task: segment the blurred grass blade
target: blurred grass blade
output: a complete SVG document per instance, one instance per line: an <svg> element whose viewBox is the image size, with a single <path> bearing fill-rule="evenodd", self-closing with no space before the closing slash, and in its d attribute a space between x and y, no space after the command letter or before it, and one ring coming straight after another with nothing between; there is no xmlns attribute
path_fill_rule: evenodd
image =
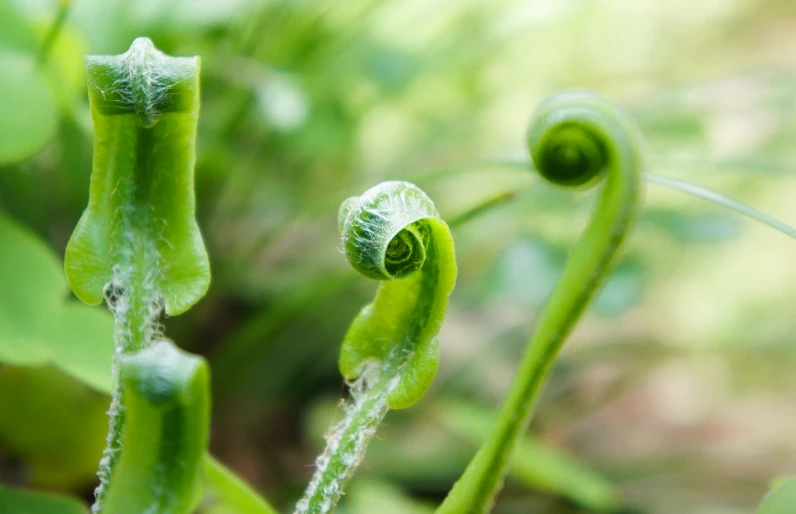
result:
<svg viewBox="0 0 796 514"><path fill-rule="evenodd" d="M673 178L660 175L654 173L646 172L643 177L649 182L665 186L698 197L734 211L766 225L792 238L796 238L796 228L789 225L744 203L701 186Z"/></svg>
<svg viewBox="0 0 796 514"><path fill-rule="evenodd" d="M0 513L7 514L87 514L88 510L83 504L70 498L53 494L11 489L0 485Z"/></svg>
<svg viewBox="0 0 796 514"><path fill-rule="evenodd" d="M471 220L476 218L512 200L516 196L516 192L512 191L504 191L473 206L452 217L448 221L448 226L452 229L464 224Z"/></svg>
<svg viewBox="0 0 796 514"><path fill-rule="evenodd" d="M618 507L618 494L614 487L608 480L561 452L545 446L530 436L526 436L519 439L509 465L509 477L533 489L562 495L589 509L600 512L606 512ZM474 446L479 446L487 440L493 425L494 411L471 404L449 401L440 405L438 416L447 430L472 442Z"/></svg>
<svg viewBox="0 0 796 514"><path fill-rule="evenodd" d="M212 456L207 455L204 460L203 470L204 498L199 513L206 514L278 514L278 512L256 493L242 480Z"/></svg>
<svg viewBox="0 0 796 514"><path fill-rule="evenodd" d="M790 478L781 483L768 493L761 504L757 509L756 514L792 514L796 512L796 478Z"/></svg>
<svg viewBox="0 0 796 514"><path fill-rule="evenodd" d="M47 60L54 43L57 40L68 14L71 4L71 0L61 0L59 6L55 19L51 25L41 45L37 59L37 64L40 66L44 64Z"/></svg>

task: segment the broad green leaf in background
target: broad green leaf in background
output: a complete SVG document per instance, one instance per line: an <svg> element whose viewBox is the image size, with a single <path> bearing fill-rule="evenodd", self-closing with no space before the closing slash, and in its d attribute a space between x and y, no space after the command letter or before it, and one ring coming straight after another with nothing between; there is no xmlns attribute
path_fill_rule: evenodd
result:
<svg viewBox="0 0 796 514"><path fill-rule="evenodd" d="M104 444L107 422L107 395L95 391L51 367L22 367L5 365L0 367L0 445L8 454L23 460L30 486L61 490L86 487L96 481L96 463L100 458Z"/></svg>
<svg viewBox="0 0 796 514"><path fill-rule="evenodd" d="M757 510L755 514L791 514L796 512L796 478L790 478L781 483L768 493Z"/></svg>
<svg viewBox="0 0 796 514"><path fill-rule="evenodd" d="M23 52L32 52L36 49L37 43L36 38L27 21L8 0L0 0L0 49Z"/></svg>
<svg viewBox="0 0 796 514"><path fill-rule="evenodd" d="M4 513L27 514L88 514L88 509L76 500L58 495L19 490L4 487L0 486L0 512Z"/></svg>
<svg viewBox="0 0 796 514"><path fill-rule="evenodd" d="M67 300L68 289L59 260L48 246L9 218L0 214L0 320L0 363L29 366L51 364L98 390L105 392L110 391L110 372L113 350L112 321L108 313Z"/></svg>
<svg viewBox="0 0 796 514"><path fill-rule="evenodd" d="M33 56L0 50L0 111L0 164L6 164L23 160L40 150L54 135L57 123L57 112L55 102L42 75L36 70Z"/></svg>

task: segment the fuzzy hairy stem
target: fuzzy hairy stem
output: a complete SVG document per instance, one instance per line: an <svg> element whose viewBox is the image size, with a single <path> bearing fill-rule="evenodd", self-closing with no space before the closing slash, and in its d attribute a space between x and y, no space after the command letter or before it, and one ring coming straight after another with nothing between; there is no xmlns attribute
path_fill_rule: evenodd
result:
<svg viewBox="0 0 796 514"><path fill-rule="evenodd" d="M147 347L161 335L159 320L162 309L160 300L145 301L146 295L125 294L123 291L145 290L145 282L136 282L137 273L125 274L126 280L115 278L115 285L108 288L107 304L114 316L115 344L112 375L113 387L110 406L108 411L109 425L105 448L99 464L98 475L99 483L94 492L95 501L91 508L93 513L101 512L103 501L122 448L121 440L124 427L124 411L122 405L122 392L119 377L119 359L133 350ZM114 291L122 291L118 296Z"/></svg>
<svg viewBox="0 0 796 514"><path fill-rule="evenodd" d="M332 510L342 496L346 485L363 459L367 445L374 435L379 424L389 410L387 399L398 383L398 377L393 374L389 376L382 374L373 385L367 386L365 374L351 386L351 399L343 404L344 419L334 426L325 437L327 443L325 450L316 461L316 471L302 499L298 502L294 514L327 514Z"/></svg>

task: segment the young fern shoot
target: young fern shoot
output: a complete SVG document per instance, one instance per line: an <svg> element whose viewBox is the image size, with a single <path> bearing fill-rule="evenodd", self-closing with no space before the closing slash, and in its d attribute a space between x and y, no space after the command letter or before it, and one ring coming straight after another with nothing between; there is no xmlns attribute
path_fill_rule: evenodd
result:
<svg viewBox="0 0 796 514"><path fill-rule="evenodd" d="M491 436L477 453L438 510L437 514L478 514L489 512L504 479L508 462L518 437L527 429L535 403L563 343L612 269L622 245L630 232L640 204L643 163L640 134L631 118L618 106L592 92L576 90L557 94L540 105L533 118L528 135L528 145L533 161L543 178L558 185L576 188L603 182L601 193L586 229L570 256L562 276L535 322L527 348Z"/></svg>
<svg viewBox="0 0 796 514"><path fill-rule="evenodd" d="M326 514L334 508L364 455L366 447L388 410L410 407L422 397L435 375L439 361L438 334L448 307L448 297L454 286L457 272L452 238L449 228L439 216L432 202L418 187L406 182L391 181L375 186L361 196L348 199L341 206L339 220L344 249L349 263L364 276L382 281L374 301L363 308L352 323L344 339L339 360L340 370L350 386L351 399L344 404L344 419L327 433L327 447L316 463L316 471L303 497L297 504L295 514Z"/></svg>
<svg viewBox="0 0 796 514"><path fill-rule="evenodd" d="M208 259L194 216L193 172L199 103L198 58L171 58L155 49L150 39L138 38L126 53L118 56L88 56L86 62L90 107L95 129L94 156L88 205L68 243L65 260L66 277L75 294L86 303L99 304L104 298L115 317L114 380L107 445L102 458L93 512L122 513L156 512L161 513L190 513L196 491L199 467L208 442L209 400L206 363L188 355L162 339L160 315L182 313L203 296L210 282ZM154 477L169 478L166 487Z"/></svg>

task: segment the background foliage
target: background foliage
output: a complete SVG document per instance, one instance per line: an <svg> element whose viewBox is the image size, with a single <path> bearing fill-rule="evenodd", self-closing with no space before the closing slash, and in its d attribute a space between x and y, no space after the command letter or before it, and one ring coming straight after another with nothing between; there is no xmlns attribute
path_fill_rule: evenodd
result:
<svg viewBox="0 0 796 514"><path fill-rule="evenodd" d="M479 443L510 378L534 313L551 289L590 208L588 198L549 188L525 173L494 169L463 171L485 161L526 160L522 138L529 115L539 101L562 87L591 87L629 106L647 137L652 171L700 183L739 198L791 223L796 222L796 146L796 9L790 0L649 0L427 1L73 0L60 33L49 37L62 4L53 0L0 0L0 373L0 481L8 485L69 493L86 499L103 443L112 338L108 314L70 299L59 265L67 239L87 201L92 139L83 73L83 54L122 53L136 36L145 35L169 55L202 55L202 107L196 172L198 216L213 263L211 292L193 311L169 321L169 336L211 360L214 398L213 452L285 510L299 496L343 388L335 361L344 330L376 286L356 276L342 257L335 217L340 201L384 179L412 179L427 191L446 218L502 191L519 191L513 201L454 229L461 275L442 336L442 368L430 394L415 409L392 413L339 511L421 513L440 501ZM792 240L705 203L652 186L646 193L646 207L617 272L564 351L528 439L521 447L495 513L575 513L627 508L631 512L739 513L752 511L777 475L793 474L796 455L795 317L796 273Z"/></svg>

